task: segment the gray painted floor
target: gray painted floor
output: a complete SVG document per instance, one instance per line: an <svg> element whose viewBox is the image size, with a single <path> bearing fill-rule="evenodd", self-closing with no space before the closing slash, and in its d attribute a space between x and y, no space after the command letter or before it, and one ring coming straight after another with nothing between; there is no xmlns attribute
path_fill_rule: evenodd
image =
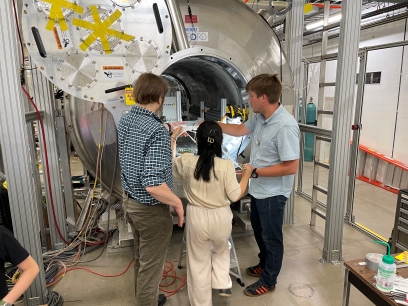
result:
<svg viewBox="0 0 408 306"><path fill-rule="evenodd" d="M324 240L324 220L317 218L316 226L311 228L308 224L310 217L310 203L296 194L295 201L295 225L284 225L284 237L285 251L282 270L280 274L275 292L254 298L244 296L243 289L233 278L232 299L220 299L214 289L213 294L213 304L241 306L258 305L289 305L338 306L342 305L344 270L343 264L335 265L329 263L323 264L319 262L322 252ZM133 269L133 264L128 271L120 277L110 278L102 277L80 270L70 272L58 283L51 289L61 293L65 300L65 305L96 305L100 306L115 305L136 305L134 298ZM393 223L396 199L395 195L381 189L358 181L355 204L356 214L356 219L366 226L373 225L385 238L389 236ZM258 249L254 238L251 232L244 233L238 226L233 226L233 233L234 241L243 281L248 285L257 280L245 274L246 267L256 264ZM349 226L345 224L343 239L343 258L347 260L364 258L366 253L373 252L382 253L384 248L373 243L371 239ZM128 250L116 253L106 252L96 261L82 266L104 274L117 274L123 272L133 257L132 252ZM181 228L174 227L173 236L170 244L167 260L173 263L178 276L182 277L186 275L185 265L181 270L177 268L183 232ZM167 299L167 306L189 305L186 287ZM374 305L352 286L350 298L350 305ZM310 194L307 187L311 178L311 167L305 173L303 190ZM98 257L100 250L87 255L85 260ZM388 203L385 210L383 204ZM176 288L178 284L169 288ZM383 222L379 220L388 220Z"/></svg>

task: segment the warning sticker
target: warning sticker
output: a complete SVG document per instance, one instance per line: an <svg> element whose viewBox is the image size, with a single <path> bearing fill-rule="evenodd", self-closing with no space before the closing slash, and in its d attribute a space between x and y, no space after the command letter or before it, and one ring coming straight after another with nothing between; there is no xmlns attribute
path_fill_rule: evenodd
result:
<svg viewBox="0 0 408 306"><path fill-rule="evenodd" d="M187 27L185 28L187 36L189 40L190 41L208 41L208 32L199 32L199 28L197 27Z"/></svg>
<svg viewBox="0 0 408 306"><path fill-rule="evenodd" d="M136 103L135 99L134 101L133 92L133 88L131 86L127 86L129 87L126 87L125 92L125 99L126 105L135 105Z"/></svg>
<svg viewBox="0 0 408 306"><path fill-rule="evenodd" d="M125 67L123 66L103 66L102 71L103 69L103 79L106 80L115 80L115 81L123 79L125 75Z"/></svg>
<svg viewBox="0 0 408 306"><path fill-rule="evenodd" d="M61 50L65 49L69 49L73 47L72 40L69 31L62 31L59 25L57 25L53 27L53 31L54 35L57 45L58 49Z"/></svg>

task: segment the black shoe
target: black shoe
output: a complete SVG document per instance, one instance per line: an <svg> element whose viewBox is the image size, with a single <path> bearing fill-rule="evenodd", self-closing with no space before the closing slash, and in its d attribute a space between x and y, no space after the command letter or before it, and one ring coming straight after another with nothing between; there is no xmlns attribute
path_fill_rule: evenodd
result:
<svg viewBox="0 0 408 306"><path fill-rule="evenodd" d="M163 294L159 294L158 301L158 306L163 306L166 302L167 299L165 295Z"/></svg>
<svg viewBox="0 0 408 306"><path fill-rule="evenodd" d="M259 265L261 264L257 264L256 266L252 266L247 268L246 271L247 274L254 277L260 277L262 273L263 268Z"/></svg>
<svg viewBox="0 0 408 306"><path fill-rule="evenodd" d="M219 289L219 296L222 298L230 298L232 296L231 289Z"/></svg>
<svg viewBox="0 0 408 306"><path fill-rule="evenodd" d="M253 284L249 286L244 289L244 293L245 295L253 297L262 295L268 293L273 292L275 289L275 285L267 286L260 284L259 281L258 281Z"/></svg>

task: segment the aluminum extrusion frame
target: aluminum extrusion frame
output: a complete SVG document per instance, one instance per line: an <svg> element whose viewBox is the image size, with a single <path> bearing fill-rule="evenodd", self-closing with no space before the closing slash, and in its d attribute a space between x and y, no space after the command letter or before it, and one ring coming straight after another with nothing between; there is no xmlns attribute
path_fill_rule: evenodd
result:
<svg viewBox="0 0 408 306"><path fill-rule="evenodd" d="M14 17L12 1L0 1L0 35L4 41L1 46L0 67L2 72L0 76L0 140L2 144L2 152L7 180L11 214L13 222L14 235L39 265L39 267L43 267L39 230L37 206L32 177L33 173L30 160L32 157L28 145L27 130L26 126L24 101L20 87L20 50L18 44L18 37ZM46 287L44 270L40 269L39 274L24 294L24 305L37 305L46 303Z"/></svg>
<svg viewBox="0 0 408 306"><path fill-rule="evenodd" d="M342 258L342 249L343 227L345 208L347 184L349 153L350 130L354 103L355 77L357 70L356 65L358 56L360 33L360 26L362 0L346 0L342 2L342 19L339 46L339 56L337 64L337 76L336 74L337 85L335 89L333 126L332 133L332 145L330 149L330 168L328 181L332 183L328 187L326 220L325 227L325 235L322 259L329 262L338 263Z"/></svg>

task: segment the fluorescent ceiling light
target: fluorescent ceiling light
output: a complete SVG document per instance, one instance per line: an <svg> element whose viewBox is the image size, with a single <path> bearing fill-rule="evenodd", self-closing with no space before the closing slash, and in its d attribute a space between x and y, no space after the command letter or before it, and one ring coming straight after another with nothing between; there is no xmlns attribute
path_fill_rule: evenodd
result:
<svg viewBox="0 0 408 306"><path fill-rule="evenodd" d="M312 22L306 25L306 29L308 30L315 29L321 27L323 27L324 23L323 19L313 22ZM342 15L341 13L337 13L330 16L329 17L328 24L331 24L340 21L342 17Z"/></svg>

